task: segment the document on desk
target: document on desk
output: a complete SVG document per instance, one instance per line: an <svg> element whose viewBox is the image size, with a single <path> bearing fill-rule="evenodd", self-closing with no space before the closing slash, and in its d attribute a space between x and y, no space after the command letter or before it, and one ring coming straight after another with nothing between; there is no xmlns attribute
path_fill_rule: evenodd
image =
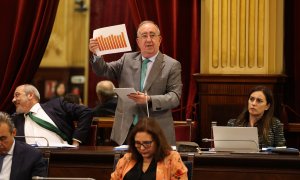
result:
<svg viewBox="0 0 300 180"><path fill-rule="evenodd" d="M118 97L122 99L122 101L130 102L133 100L131 100L126 96L129 94L133 93L137 93L135 89L133 88L114 88L114 92L118 95Z"/></svg>

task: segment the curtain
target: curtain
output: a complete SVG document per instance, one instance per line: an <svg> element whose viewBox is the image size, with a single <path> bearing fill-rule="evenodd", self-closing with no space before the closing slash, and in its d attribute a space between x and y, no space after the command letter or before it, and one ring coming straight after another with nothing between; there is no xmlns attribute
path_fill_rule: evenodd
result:
<svg viewBox="0 0 300 180"><path fill-rule="evenodd" d="M12 113L14 108L12 102L14 90L19 84L30 83L35 73L38 69L49 39L53 25L59 0L2 0L1 3L0 28L0 59L1 63L0 70L0 110Z"/></svg>
<svg viewBox="0 0 300 180"><path fill-rule="evenodd" d="M192 76L195 73L199 73L200 69L200 0L181 1L177 0L101 0L103 1L91 0L91 16L90 23L91 27L90 38L92 35L92 30L102 27L125 23L129 38L133 51L137 51L137 46L135 41L137 28L138 24L144 20L151 20L157 23L160 28L162 37L161 52L166 54L180 61L182 66L182 73L183 89L181 103L180 107L173 110L173 115L175 120L180 120L191 117L192 113L192 108L196 100L196 83ZM88 92L89 96L89 106L92 107L96 105L96 98L95 88L97 81L105 79L102 77L98 77L92 72L90 67L89 74L89 88ZM111 55L106 55L105 59L109 61L119 58L122 54L115 54Z"/></svg>

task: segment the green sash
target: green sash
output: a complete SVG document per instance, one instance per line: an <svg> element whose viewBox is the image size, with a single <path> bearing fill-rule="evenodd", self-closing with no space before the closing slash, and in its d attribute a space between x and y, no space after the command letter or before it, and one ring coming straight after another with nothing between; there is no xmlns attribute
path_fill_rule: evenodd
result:
<svg viewBox="0 0 300 180"><path fill-rule="evenodd" d="M50 123L33 115L32 112L29 112L28 114L31 119L35 122L42 127L55 133L58 135L64 140L68 142L69 142L69 140L67 136L61 131L56 127Z"/></svg>

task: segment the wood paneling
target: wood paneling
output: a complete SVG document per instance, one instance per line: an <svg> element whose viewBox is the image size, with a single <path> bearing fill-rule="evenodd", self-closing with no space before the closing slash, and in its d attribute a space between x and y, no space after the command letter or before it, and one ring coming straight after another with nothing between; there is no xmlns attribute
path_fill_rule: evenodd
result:
<svg viewBox="0 0 300 180"><path fill-rule="evenodd" d="M241 112L247 102L247 97L249 92L252 87L259 85L264 85L268 87L273 91L275 100L275 115L279 118L280 106L279 106L283 101L283 87L286 77L287 76L281 75L216 75L194 74L197 83L200 108L199 111L200 117L199 130L200 134L198 134L197 139L199 144L204 147L207 147L211 144L204 144L200 142L202 138L211 138L211 122L216 121L218 125L227 125L227 121L232 118L236 118Z"/></svg>

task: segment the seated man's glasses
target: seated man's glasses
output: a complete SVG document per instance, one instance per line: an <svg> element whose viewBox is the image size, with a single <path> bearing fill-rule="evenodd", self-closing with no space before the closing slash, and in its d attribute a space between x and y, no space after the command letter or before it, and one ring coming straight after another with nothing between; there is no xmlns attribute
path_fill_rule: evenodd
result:
<svg viewBox="0 0 300 180"><path fill-rule="evenodd" d="M154 33L148 33L150 34L145 33L143 34L142 34L138 37L144 40L148 38L149 37L151 38L149 39L154 39L156 37L161 36Z"/></svg>
<svg viewBox="0 0 300 180"><path fill-rule="evenodd" d="M142 145L145 149L150 148L153 141L145 141L139 142L141 141L135 141L135 147L137 148L141 148Z"/></svg>

